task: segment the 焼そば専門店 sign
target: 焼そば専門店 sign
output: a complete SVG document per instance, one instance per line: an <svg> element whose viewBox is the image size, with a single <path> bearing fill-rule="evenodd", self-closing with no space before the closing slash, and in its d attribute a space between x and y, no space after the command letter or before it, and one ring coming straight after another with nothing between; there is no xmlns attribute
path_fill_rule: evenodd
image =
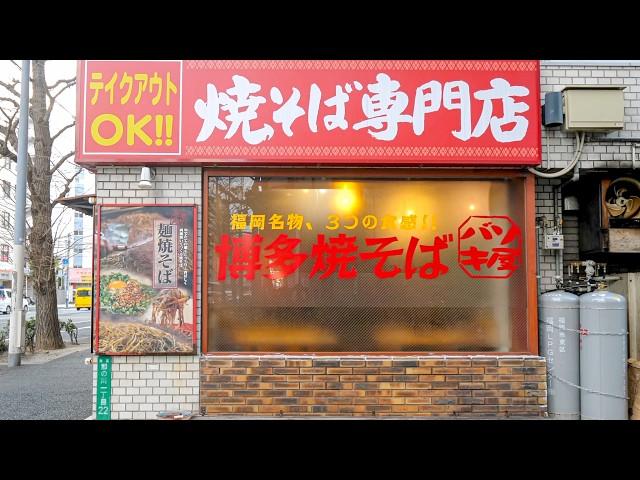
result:
<svg viewBox="0 0 640 480"><path fill-rule="evenodd" d="M76 161L81 164L120 163L175 164L216 162L268 164L324 163L536 165L540 163L540 126L539 61L516 61L309 61L116 61L79 61L78 118Z"/></svg>

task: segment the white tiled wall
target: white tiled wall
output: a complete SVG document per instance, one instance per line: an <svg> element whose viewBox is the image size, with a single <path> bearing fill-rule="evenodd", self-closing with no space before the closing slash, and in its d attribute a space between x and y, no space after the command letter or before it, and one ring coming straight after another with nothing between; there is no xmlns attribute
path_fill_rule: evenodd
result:
<svg viewBox="0 0 640 480"><path fill-rule="evenodd" d="M541 98L543 102L545 92L558 91L569 85L621 85L627 87L624 91L624 130L605 134L587 134L580 162L580 169L603 168L631 168L632 164L631 154L633 141L623 142L608 142L601 137L635 138L635 143L639 143L640 131L640 66L625 67L609 66L543 65L541 67ZM562 168L568 165L573 157L576 145L575 134L563 131L561 127L549 129L542 127L542 168ZM536 215L553 219L553 185L559 184L560 180L536 178ZM563 219L563 233L565 237L565 249L561 252L563 265L578 260L578 225L576 216L568 216ZM556 272L554 251L541 250L541 274L542 292L555 289L554 276ZM539 235L540 247L542 247L542 235ZM562 212L562 206L559 201L558 210Z"/></svg>
<svg viewBox="0 0 640 480"><path fill-rule="evenodd" d="M199 355L192 356L112 356L112 419L154 419L158 412L169 410L185 410L198 412L199 404ZM142 190L137 187L141 167L98 167L96 173L96 192L99 203L133 203L152 204L169 203L196 204L198 208L198 259L202 254L201 246L202 204L202 169L198 167L157 167L152 189ZM202 279L200 265L197 266L197 331L200 332L201 307L200 300ZM96 374L96 367L94 364L93 397L93 412L95 416ZM198 355L200 351L200 337L197 341Z"/></svg>

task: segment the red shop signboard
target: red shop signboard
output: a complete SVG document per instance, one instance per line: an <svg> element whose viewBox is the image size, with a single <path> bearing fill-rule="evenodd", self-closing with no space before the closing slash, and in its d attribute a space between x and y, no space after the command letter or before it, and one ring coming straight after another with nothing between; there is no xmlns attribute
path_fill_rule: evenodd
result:
<svg viewBox="0 0 640 480"><path fill-rule="evenodd" d="M337 164L502 165L536 165L541 163L539 61L405 61L103 61L79 61L78 118L76 161L80 164L176 164L195 163L298 164L321 163Z"/></svg>

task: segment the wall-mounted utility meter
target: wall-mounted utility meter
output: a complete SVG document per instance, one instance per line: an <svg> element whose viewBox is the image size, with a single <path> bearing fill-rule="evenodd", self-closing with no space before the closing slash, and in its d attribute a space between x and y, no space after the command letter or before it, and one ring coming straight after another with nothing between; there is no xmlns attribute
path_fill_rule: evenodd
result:
<svg viewBox="0 0 640 480"><path fill-rule="evenodd" d="M564 249L564 236L561 234L546 234L545 236L544 249L552 250L553 249Z"/></svg>

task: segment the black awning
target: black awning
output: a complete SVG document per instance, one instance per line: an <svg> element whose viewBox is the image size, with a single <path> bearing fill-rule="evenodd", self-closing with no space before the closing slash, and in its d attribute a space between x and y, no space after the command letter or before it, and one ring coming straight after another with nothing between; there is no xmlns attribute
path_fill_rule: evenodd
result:
<svg viewBox="0 0 640 480"><path fill-rule="evenodd" d="M93 208L94 204L89 201L92 199L95 201L95 194L88 194L72 197L68 197L58 200L58 204L59 203L68 207L74 210L82 213L89 216L93 216Z"/></svg>

